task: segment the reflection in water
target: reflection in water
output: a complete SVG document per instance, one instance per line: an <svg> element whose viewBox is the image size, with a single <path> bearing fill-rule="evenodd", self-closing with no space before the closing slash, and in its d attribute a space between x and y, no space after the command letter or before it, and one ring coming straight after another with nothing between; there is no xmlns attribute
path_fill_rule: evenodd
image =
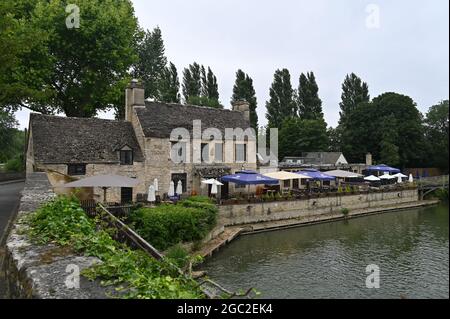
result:
<svg viewBox="0 0 450 319"><path fill-rule="evenodd" d="M233 290L247 289L252 286L261 291L264 298L449 298L449 216L448 207L440 206L365 217L343 221L244 236L232 243L207 261L203 267L212 279ZM367 289L365 285L366 276L365 269L368 264L375 264L380 267L381 275L380 289Z"/></svg>

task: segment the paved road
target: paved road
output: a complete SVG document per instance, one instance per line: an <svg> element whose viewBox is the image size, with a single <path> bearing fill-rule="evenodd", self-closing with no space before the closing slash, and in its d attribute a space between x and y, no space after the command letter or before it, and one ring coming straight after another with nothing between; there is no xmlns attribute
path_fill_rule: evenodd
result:
<svg viewBox="0 0 450 319"><path fill-rule="evenodd" d="M13 183L0 183L0 245L4 244L4 239L6 239L6 229L17 205L20 197L20 193L24 186L24 182L17 182ZM3 277L3 273L4 272L0 271L0 299L4 298L5 291ZM0 246L0 267L3 259L3 254L4 248Z"/></svg>

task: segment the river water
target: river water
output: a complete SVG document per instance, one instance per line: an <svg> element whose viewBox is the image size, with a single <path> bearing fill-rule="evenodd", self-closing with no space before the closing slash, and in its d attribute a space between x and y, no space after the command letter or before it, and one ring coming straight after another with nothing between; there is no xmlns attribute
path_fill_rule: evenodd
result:
<svg viewBox="0 0 450 319"><path fill-rule="evenodd" d="M375 215L342 221L243 236L233 242L206 261L202 268L208 272L209 277L235 292L253 287L261 293L260 298L449 298L449 211L447 206L432 207ZM379 288L367 289L366 284L366 269L367 265L376 265L379 269Z"/></svg>

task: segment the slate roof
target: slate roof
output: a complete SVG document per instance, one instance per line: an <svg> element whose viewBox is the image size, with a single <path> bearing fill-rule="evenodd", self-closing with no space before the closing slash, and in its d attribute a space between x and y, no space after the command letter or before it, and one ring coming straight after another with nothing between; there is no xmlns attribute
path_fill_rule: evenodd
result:
<svg viewBox="0 0 450 319"><path fill-rule="evenodd" d="M250 127L249 121L245 120L243 113L238 111L197 106L155 102L146 101L146 106L142 108L136 108L136 112L145 136L149 137L166 138L170 137L172 130L179 127L186 128L192 135L193 120L201 120L202 131L208 128L217 128L225 135L225 128L241 128L245 130Z"/></svg>
<svg viewBox="0 0 450 319"><path fill-rule="evenodd" d="M119 158L118 151L123 147L127 145L134 150L134 160L138 162L143 161L143 155L138 143L133 129L131 123L122 121L107 120L94 118L73 118L44 115L33 113L30 116L30 126L33 142L33 151L36 162L47 164L86 163L119 163Z"/></svg>
<svg viewBox="0 0 450 319"><path fill-rule="evenodd" d="M308 153L304 153L302 157L285 157L282 162L282 163L287 164L288 159L289 160L302 160L303 164L322 165L336 165L340 157L344 153L340 152L306 152Z"/></svg>
<svg viewBox="0 0 450 319"><path fill-rule="evenodd" d="M335 165L342 154L342 152L309 152L305 154L305 157L309 159L314 159L310 162L313 164L318 164Z"/></svg>

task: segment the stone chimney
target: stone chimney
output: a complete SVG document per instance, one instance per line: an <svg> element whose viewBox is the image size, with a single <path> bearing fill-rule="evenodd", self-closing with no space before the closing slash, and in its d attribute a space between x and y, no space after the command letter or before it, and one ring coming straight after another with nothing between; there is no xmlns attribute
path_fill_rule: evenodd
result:
<svg viewBox="0 0 450 319"><path fill-rule="evenodd" d="M142 82L136 79L133 79L126 89L126 95L125 116L125 120L131 122L134 107L145 107L145 92L144 87Z"/></svg>
<svg viewBox="0 0 450 319"><path fill-rule="evenodd" d="M367 166L371 166L372 164L372 155L371 153L367 153L366 156L366 164Z"/></svg>
<svg viewBox="0 0 450 319"><path fill-rule="evenodd" d="M243 112L244 118L248 121L250 121L250 105L247 101L243 100L238 100L240 101L235 101L231 103L233 112L234 111L238 111Z"/></svg>

